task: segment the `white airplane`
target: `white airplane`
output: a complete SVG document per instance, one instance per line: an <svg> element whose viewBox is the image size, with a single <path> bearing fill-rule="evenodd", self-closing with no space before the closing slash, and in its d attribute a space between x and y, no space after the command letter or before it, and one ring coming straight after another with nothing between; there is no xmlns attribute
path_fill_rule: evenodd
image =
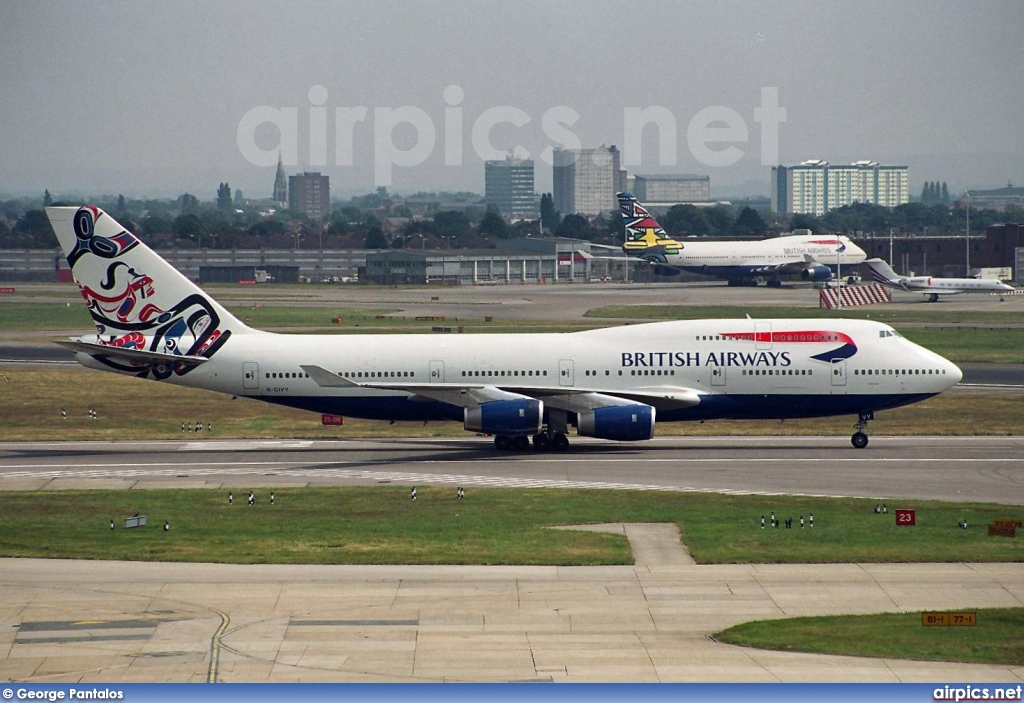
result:
<svg viewBox="0 0 1024 703"><path fill-rule="evenodd" d="M781 286L780 276L796 276L806 281L829 281L836 270L846 265L855 266L865 261L866 253L846 237L838 235L814 235L808 230L774 238L747 242L681 241L673 240L630 192L616 194L627 234L621 250L628 256L636 257L653 265L658 275L673 275L685 271L715 276L727 280L730 286L757 285L758 277L767 277L769 286Z"/></svg>
<svg viewBox="0 0 1024 703"><path fill-rule="evenodd" d="M938 302L939 296L972 293L1002 293L1014 291L1013 287L996 279L954 278L945 278L926 276L905 277L898 275L883 259L873 258L865 262L870 269L872 277L876 282L886 286L911 292L918 292L927 296L929 302Z"/></svg>
<svg viewBox="0 0 1024 703"><path fill-rule="evenodd" d="M866 426L875 411L910 404L941 393L961 380L961 371L946 359L905 339L888 325L862 320L727 320L675 321L568 333L451 335L330 335L276 334L249 328L99 208L50 207L46 210L98 331L63 343L84 366L329 414L372 419L462 422L466 430L494 435L497 449L528 449L565 450L570 425L582 436L625 441L651 439L656 422L736 418L791 418L857 414L859 421L851 442L858 448L868 444Z"/></svg>

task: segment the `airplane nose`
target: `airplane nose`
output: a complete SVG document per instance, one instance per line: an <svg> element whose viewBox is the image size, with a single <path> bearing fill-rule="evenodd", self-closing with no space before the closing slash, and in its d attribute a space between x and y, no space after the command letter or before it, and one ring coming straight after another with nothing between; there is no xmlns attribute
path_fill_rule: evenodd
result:
<svg viewBox="0 0 1024 703"><path fill-rule="evenodd" d="M946 360L946 374L951 386L958 384L963 379L963 374L960 368L953 363Z"/></svg>

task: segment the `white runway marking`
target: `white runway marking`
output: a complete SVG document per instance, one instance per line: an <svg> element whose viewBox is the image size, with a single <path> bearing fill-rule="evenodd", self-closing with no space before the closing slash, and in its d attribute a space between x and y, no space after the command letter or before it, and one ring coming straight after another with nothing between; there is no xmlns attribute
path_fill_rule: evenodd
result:
<svg viewBox="0 0 1024 703"><path fill-rule="evenodd" d="M240 451L251 451L265 449L304 449L313 446L313 440L208 440L189 442L178 448L178 451L223 451L227 452Z"/></svg>
<svg viewBox="0 0 1024 703"><path fill-rule="evenodd" d="M816 492L768 491L725 488L708 488L683 485L506 477L386 470L391 461L252 462L204 462L201 467L190 461L142 463L90 463L68 468L67 464L10 465L0 478L54 481L64 479L107 479L128 480L148 478L194 478L219 477L223 479L251 476L273 476L288 480L301 479L305 481L348 480L405 485L459 485L480 487L529 488L566 488L711 493L737 495L795 495L813 497L824 495ZM712 464L716 463L769 465L820 464L821 459L801 458L704 458L680 459L652 457L635 462L653 464ZM504 463L513 461L525 464L554 464L562 466L574 464L621 463L621 458L569 457L520 457L495 459ZM1002 458L951 459L947 458L914 459L921 462L950 465L959 463L1016 464L1019 460L1015 455ZM904 464L907 459L875 457L871 463ZM832 458L830 464L864 462L862 458ZM452 460L424 460L417 464L451 466ZM382 470L367 468L343 468L346 463L365 467L380 466Z"/></svg>
<svg viewBox="0 0 1024 703"><path fill-rule="evenodd" d="M405 472L381 472L361 470L331 469L290 469L281 467L279 476L286 478L371 480L402 485L420 485L445 484L481 487L530 488L573 488L675 492L698 492L743 495L818 495L807 494L721 489L708 489L695 487L633 483L557 480ZM3 476L7 478L38 478L51 480L65 478L106 478L129 479L139 477L181 477L180 470L160 469L118 469L84 471L68 470L12 472ZM234 469L229 471L221 469L188 469L187 477L200 478L206 476L223 476L268 475L267 468Z"/></svg>

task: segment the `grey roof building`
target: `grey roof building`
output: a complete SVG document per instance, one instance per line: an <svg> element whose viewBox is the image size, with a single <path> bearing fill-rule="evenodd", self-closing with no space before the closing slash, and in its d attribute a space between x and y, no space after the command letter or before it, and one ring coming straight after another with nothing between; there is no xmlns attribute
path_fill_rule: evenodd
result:
<svg viewBox="0 0 1024 703"><path fill-rule="evenodd" d="M485 161L485 195L487 203L496 207L499 213L506 217L516 219L535 219L537 215L537 204L534 191L534 160L514 159L511 155L504 160Z"/></svg>

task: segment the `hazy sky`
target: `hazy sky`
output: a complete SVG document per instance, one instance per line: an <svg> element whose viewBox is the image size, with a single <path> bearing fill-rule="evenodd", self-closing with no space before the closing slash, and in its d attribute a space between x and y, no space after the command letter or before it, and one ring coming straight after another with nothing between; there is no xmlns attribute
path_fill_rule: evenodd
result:
<svg viewBox="0 0 1024 703"><path fill-rule="evenodd" d="M209 201L222 180L251 197L270 197L276 167L256 165L238 137L246 115L295 113L297 160L286 171L318 170L330 175L333 195L368 192L383 180L381 163L405 158L423 163L390 168L391 191L483 189L483 164L474 147L473 128L482 116L516 116L521 124L501 123L489 131L489 144L500 151L518 145L537 159L537 189L550 190L551 168L539 160L545 146L561 146L569 133L584 146L626 143L626 108L661 108L676 121L676 150L670 151L652 124L645 129L636 173L694 172L711 175L712 195L768 192L769 164L762 164L762 124L754 120L765 88L775 88L787 119L777 129L777 159L787 164L818 157L839 164L862 158L909 166L913 194L928 180L946 180L952 190L1024 183L1024 1L942 0L647 2L458 1L322 2L223 0L216 2L64 2L0 0L0 194L105 194L173 196L187 191ZM731 146L734 164L709 164L687 141L693 120L709 115L727 120L703 126L732 128L729 141L706 144L717 157ZM351 166L336 139L338 110L363 106L367 114L351 128ZM241 139L273 158L281 139L278 128L262 122ZM410 114L427 121L435 143L427 150L423 124L398 123Z"/></svg>

